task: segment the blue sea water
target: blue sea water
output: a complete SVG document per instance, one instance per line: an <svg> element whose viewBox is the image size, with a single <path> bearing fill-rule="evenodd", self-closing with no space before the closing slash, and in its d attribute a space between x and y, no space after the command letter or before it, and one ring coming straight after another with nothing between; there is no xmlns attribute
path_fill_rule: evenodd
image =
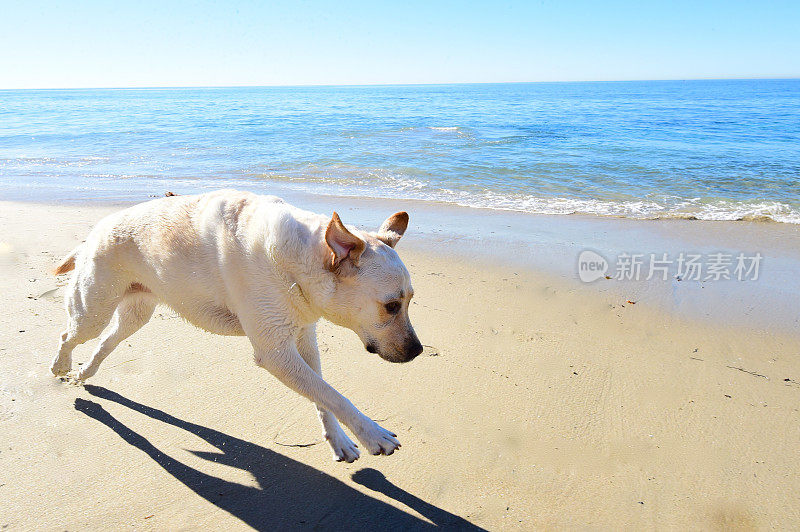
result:
<svg viewBox="0 0 800 532"><path fill-rule="evenodd" d="M231 186L272 193L289 190L328 195L399 198L449 202L466 206L552 214L582 213L640 218L677 217L720 220L765 219L800 224L800 80L739 80L731 81L659 81L402 86L114 89L0 91L0 199L124 199L171 190L184 193Z"/></svg>

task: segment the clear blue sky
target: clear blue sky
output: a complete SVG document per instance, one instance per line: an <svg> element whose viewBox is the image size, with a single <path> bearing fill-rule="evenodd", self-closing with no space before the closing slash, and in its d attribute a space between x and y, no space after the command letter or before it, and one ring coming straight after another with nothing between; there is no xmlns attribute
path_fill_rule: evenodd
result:
<svg viewBox="0 0 800 532"><path fill-rule="evenodd" d="M82 1L48 2L3 0L0 10L0 88L416 83L772 77L800 77L800 1L664 1L658 2L560 1L395 1L391 2L277 1Z"/></svg>

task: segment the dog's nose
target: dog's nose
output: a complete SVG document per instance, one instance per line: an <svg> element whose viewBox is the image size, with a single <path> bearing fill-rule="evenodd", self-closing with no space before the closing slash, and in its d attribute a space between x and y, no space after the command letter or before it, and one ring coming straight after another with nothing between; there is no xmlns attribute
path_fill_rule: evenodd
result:
<svg viewBox="0 0 800 532"><path fill-rule="evenodd" d="M423 350L423 346L417 338L413 337L406 342L405 351L406 360L409 361L421 354Z"/></svg>

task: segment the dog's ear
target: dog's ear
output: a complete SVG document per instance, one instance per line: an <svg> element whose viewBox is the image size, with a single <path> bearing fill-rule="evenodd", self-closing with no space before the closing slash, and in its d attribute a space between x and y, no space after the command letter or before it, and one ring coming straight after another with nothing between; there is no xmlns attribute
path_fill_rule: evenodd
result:
<svg viewBox="0 0 800 532"><path fill-rule="evenodd" d="M350 232L343 224L338 214L334 211L332 217L327 227L325 235L325 240L333 256L331 266L335 268L346 259L350 259L353 265L357 266L360 257L366 246L365 242Z"/></svg>
<svg viewBox="0 0 800 532"><path fill-rule="evenodd" d="M377 238L389 246L393 248L400 239L408 227L409 220L409 216L405 211L395 213L382 224L378 231Z"/></svg>

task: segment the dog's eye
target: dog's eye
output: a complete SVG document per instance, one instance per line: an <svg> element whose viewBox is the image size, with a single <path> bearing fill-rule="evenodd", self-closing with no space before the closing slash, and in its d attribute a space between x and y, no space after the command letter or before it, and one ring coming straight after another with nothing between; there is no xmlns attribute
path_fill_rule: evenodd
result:
<svg viewBox="0 0 800 532"><path fill-rule="evenodd" d="M384 305L386 312L390 314L396 314L400 311L401 307L401 303L397 301L393 301Z"/></svg>

